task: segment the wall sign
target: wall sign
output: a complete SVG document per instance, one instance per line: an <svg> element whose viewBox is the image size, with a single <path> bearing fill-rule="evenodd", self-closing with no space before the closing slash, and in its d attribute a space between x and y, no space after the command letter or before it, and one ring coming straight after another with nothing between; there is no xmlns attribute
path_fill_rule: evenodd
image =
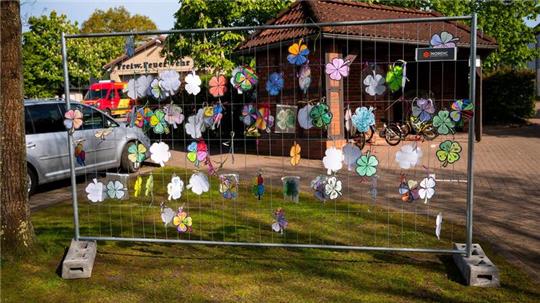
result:
<svg viewBox="0 0 540 303"><path fill-rule="evenodd" d="M424 62L445 61L455 61L457 57L457 47L451 47L449 48L416 48L415 58L417 62Z"/></svg>

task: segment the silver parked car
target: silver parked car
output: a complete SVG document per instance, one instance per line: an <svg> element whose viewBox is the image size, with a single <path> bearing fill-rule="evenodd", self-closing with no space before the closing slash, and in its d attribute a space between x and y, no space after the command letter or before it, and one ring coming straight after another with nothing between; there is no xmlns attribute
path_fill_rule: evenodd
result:
<svg viewBox="0 0 540 303"><path fill-rule="evenodd" d="M63 100L25 100L25 112L26 144L29 186L29 192L33 193L38 185L70 177L70 167L67 138L68 134L63 123L66 106ZM73 143L77 148L76 173L81 174L114 168L119 168L126 172L134 172L140 168L128 159L128 147L138 142L143 144L149 149L150 139L138 128L126 127L124 123L119 123L106 114L94 108L74 101L71 106L78 109L83 113L83 125L73 133ZM79 151L84 149L84 155Z"/></svg>

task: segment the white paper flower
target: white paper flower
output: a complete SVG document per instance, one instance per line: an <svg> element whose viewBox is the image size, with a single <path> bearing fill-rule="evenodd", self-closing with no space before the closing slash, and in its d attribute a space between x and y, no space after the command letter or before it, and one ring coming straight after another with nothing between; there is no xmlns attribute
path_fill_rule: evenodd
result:
<svg viewBox="0 0 540 303"><path fill-rule="evenodd" d="M205 192L209 192L209 183L208 179L206 175L202 173L195 173L189 178L189 183L186 187L187 189L191 189L194 194L200 195Z"/></svg>
<svg viewBox="0 0 540 303"><path fill-rule="evenodd" d="M179 72L172 70L168 70L160 73L159 72L160 84L164 94L166 97L174 95L179 89L181 84Z"/></svg>
<svg viewBox="0 0 540 303"><path fill-rule="evenodd" d="M167 207L162 207L161 212L161 218L165 226L166 226L171 223L176 214L175 213L171 208Z"/></svg>
<svg viewBox="0 0 540 303"><path fill-rule="evenodd" d="M167 186L168 200L175 199L179 199L181 196L184 187L184 183L183 182L178 176L172 178L170 183Z"/></svg>
<svg viewBox="0 0 540 303"><path fill-rule="evenodd" d="M382 75L378 74L377 75L375 71L373 71L373 75L369 75L365 78L363 82L365 86L366 84L365 92L372 96L378 95L382 95L385 91L386 87L384 86L385 80L385 79Z"/></svg>
<svg viewBox="0 0 540 303"><path fill-rule="evenodd" d="M350 143L347 143L343 148L344 164L347 165L349 171L352 171L356 166L356 162L360 157L362 153L361 152L360 148L354 144Z"/></svg>
<svg viewBox="0 0 540 303"><path fill-rule="evenodd" d="M188 94L197 95L201 90L200 86L202 82L199 76L195 74L194 70L193 72L188 74L185 78L185 84L186 82L185 88L188 93Z"/></svg>
<svg viewBox="0 0 540 303"><path fill-rule="evenodd" d="M309 105L307 105L303 107L298 111L297 118L299 125L304 129L309 129L313 127L312 120L310 116L311 108L312 110L313 106L308 104Z"/></svg>
<svg viewBox="0 0 540 303"><path fill-rule="evenodd" d="M438 239L440 240L440 235L442 227L442 223L443 219L442 217L442 213L438 213L437 217L436 218L436 226L435 233Z"/></svg>
<svg viewBox="0 0 540 303"><path fill-rule="evenodd" d="M105 199L103 194L104 190L104 185L102 182L98 182L96 178L94 178L92 183L88 184L85 190L86 190L87 196L90 201L95 203L97 202L101 202Z"/></svg>
<svg viewBox="0 0 540 303"><path fill-rule="evenodd" d="M193 139L197 139L201 137L202 137L202 131L203 133L205 129L204 122L204 111L201 107L201 109L199 109L196 115L191 115L193 116L188 117L188 121L185 125L185 127L186 133L190 135Z"/></svg>
<svg viewBox="0 0 540 303"><path fill-rule="evenodd" d="M399 165L402 169L408 169L416 166L422 156L422 150L417 146L412 144L408 144L401 147L400 151L396 152L395 160Z"/></svg>
<svg viewBox="0 0 540 303"><path fill-rule="evenodd" d="M432 198L435 193L435 191L436 181L434 177L430 176L425 178L420 182L420 188L418 192L420 199L424 199L424 203L427 203L428 200Z"/></svg>
<svg viewBox="0 0 540 303"><path fill-rule="evenodd" d="M342 195L342 181L339 180L334 176L328 178L326 183L325 186L325 194L332 200L336 199L337 198Z"/></svg>
<svg viewBox="0 0 540 303"><path fill-rule="evenodd" d="M107 185L107 195L112 199L121 199L124 197L126 189L125 189L123 184L119 181L109 181Z"/></svg>
<svg viewBox="0 0 540 303"><path fill-rule="evenodd" d="M231 75L230 82L233 87L237 87L237 90L238 94L242 94L242 90L239 86L238 88L237 85L235 81L235 75L240 72L242 72L242 68L241 67L237 67L232 70Z"/></svg>
<svg viewBox="0 0 540 303"><path fill-rule="evenodd" d="M149 87L154 79L152 76L141 75L135 79L136 78L133 78L128 81L127 88L127 94L130 98L135 99L144 97L147 95Z"/></svg>
<svg viewBox="0 0 540 303"><path fill-rule="evenodd" d="M159 164L163 167L168 160L170 159L171 155L169 151L169 147L166 143L162 142L158 142L160 143L153 143L150 148L151 158L152 161Z"/></svg>
<svg viewBox="0 0 540 303"><path fill-rule="evenodd" d="M150 86L149 89L151 94L154 98L159 99L163 98L164 96L160 83L161 81L158 79L154 79L150 82Z"/></svg>
<svg viewBox="0 0 540 303"><path fill-rule="evenodd" d="M328 174L339 171L342 167L344 158L342 150L331 147L332 148L328 148L325 152L325 156L323 159L323 164L326 169Z"/></svg>

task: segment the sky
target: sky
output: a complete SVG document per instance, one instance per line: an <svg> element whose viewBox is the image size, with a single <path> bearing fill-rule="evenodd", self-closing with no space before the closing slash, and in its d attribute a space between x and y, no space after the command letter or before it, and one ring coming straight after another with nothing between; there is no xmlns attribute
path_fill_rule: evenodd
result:
<svg viewBox="0 0 540 303"><path fill-rule="evenodd" d="M95 9L100 9L105 10L112 7L123 6L133 14L139 14L148 16L157 25L158 29L166 30L172 28L174 24L174 13L178 10L179 6L178 0L92 0L88 1L76 0L50 0L46 1L36 0L21 0L21 15L23 23L23 31L29 30L26 21L31 16L48 15L50 11L55 10L59 13L67 15L71 21L77 21L79 25L88 18ZM525 20L528 26L533 27L540 23L540 15L534 20Z"/></svg>
<svg viewBox="0 0 540 303"><path fill-rule="evenodd" d="M67 15L71 21L77 21L79 25L89 17L95 9L107 10L109 8L120 6L124 6L131 14L139 14L147 16L157 25L158 29L166 30L172 28L174 24L174 13L178 10L179 6L178 0L93 0L89 1L73 0L50 0L46 1L34 0L21 0L21 16L23 24L23 32L28 30L27 21L29 17L33 16L48 15L53 9L59 13Z"/></svg>

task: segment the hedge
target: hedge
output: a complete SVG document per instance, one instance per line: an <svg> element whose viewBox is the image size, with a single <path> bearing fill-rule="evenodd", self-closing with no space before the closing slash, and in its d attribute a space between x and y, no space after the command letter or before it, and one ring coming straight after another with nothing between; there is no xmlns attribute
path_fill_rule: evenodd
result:
<svg viewBox="0 0 540 303"><path fill-rule="evenodd" d="M484 98L484 121L489 123L514 122L521 122L528 118L530 118L534 115L535 103L535 72L528 70L515 70L505 69L496 71L484 78L483 88Z"/></svg>

